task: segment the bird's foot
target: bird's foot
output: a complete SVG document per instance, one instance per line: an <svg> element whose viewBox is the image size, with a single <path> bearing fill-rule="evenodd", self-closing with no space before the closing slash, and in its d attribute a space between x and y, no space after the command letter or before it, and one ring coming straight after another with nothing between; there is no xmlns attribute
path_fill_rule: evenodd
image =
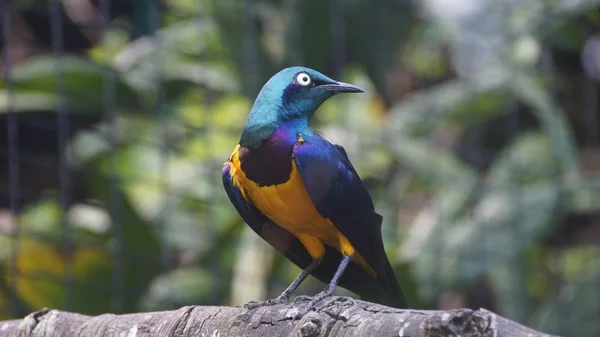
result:
<svg viewBox="0 0 600 337"><path fill-rule="evenodd" d="M334 287L329 287L328 285L322 292L318 293L312 297L306 296L297 296L294 302L296 303L298 301L298 297L301 297L301 300L307 299L311 299L308 305L297 313L296 318L299 318L303 316L315 308L316 304L323 300L324 299L332 295L334 291Z"/></svg>
<svg viewBox="0 0 600 337"><path fill-rule="evenodd" d="M332 296L334 289L329 287L327 287L322 291L313 296L310 302L309 307L310 309L314 308L315 305L324 299L328 297Z"/></svg>
<svg viewBox="0 0 600 337"><path fill-rule="evenodd" d="M347 302L352 306L356 305L356 302L354 298L350 296L339 296L334 300L341 302Z"/></svg>
<svg viewBox="0 0 600 337"><path fill-rule="evenodd" d="M269 306L279 304L285 303L289 303L289 295L283 294L279 296L279 297L262 301L251 301L245 304L243 308L249 309L253 309L265 306Z"/></svg>
<svg viewBox="0 0 600 337"><path fill-rule="evenodd" d="M297 295L294 300L294 304L301 302L308 302L312 300L312 296L304 295Z"/></svg>

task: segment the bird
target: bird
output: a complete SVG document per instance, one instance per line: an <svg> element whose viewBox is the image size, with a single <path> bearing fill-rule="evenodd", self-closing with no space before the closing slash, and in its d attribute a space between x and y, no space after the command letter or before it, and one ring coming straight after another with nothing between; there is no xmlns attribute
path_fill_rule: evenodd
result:
<svg viewBox="0 0 600 337"><path fill-rule="evenodd" d="M373 201L342 146L331 143L309 126L310 119L321 104L338 93L360 93L365 91L358 86L334 80L315 70L306 67L296 66L283 69L271 77L260 90L251 109L239 142L223 166L222 177L224 188L235 209L250 228L302 270L296 279L276 298L248 303L249 307L255 307L289 302L290 296L310 274L327 285L323 290L310 298L312 305L332 295L338 285L355 293L364 300L398 308L406 308L405 298L385 252L381 230L383 217L375 211Z"/></svg>

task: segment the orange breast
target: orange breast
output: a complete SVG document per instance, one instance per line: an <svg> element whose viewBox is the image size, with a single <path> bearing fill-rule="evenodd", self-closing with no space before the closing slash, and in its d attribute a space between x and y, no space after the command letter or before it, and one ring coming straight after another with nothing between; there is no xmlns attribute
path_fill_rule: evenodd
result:
<svg viewBox="0 0 600 337"><path fill-rule="evenodd" d="M258 208L261 212L275 223L290 232L300 240L313 258L321 258L325 252L324 244L335 248L343 254L348 255L355 255L355 259L368 270L372 272L372 270L361 257L356 254L354 248L343 234L339 232L330 220L322 217L313 204L302 180L294 160L290 158L292 162L292 169L289 180L285 183L268 186L259 186L247 177L242 170L239 158L239 145L234 150L230 159L231 167L230 172L234 185L240 189L245 199Z"/></svg>

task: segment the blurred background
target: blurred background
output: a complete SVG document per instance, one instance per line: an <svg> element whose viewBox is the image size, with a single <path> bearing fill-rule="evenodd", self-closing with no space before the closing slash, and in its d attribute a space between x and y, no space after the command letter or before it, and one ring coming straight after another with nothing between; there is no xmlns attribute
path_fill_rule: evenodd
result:
<svg viewBox="0 0 600 337"><path fill-rule="evenodd" d="M11 319L45 306L90 314L172 309L191 304L237 305L278 295L300 271L247 228L230 204L221 184L221 167L238 140L255 95L269 77L284 67L301 64L367 89L366 95L338 95L324 104L315 115L313 125L329 139L343 145L373 197L377 211L383 215L386 250L412 308L442 309L483 307L544 332L576 336L600 336L600 116L598 112L600 69L600 1L582 0L64 0L2 0L1 4L0 159L0 319ZM324 286L311 277L297 293L313 294Z"/></svg>

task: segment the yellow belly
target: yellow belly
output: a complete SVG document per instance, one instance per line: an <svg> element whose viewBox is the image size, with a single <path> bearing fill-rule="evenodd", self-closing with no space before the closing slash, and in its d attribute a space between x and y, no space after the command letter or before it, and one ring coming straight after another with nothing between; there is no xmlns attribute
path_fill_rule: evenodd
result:
<svg viewBox="0 0 600 337"><path fill-rule="evenodd" d="M354 259L366 270L375 277L374 271L355 250L346 237L340 233L330 220L322 217L313 204L307 192L294 160L292 159L292 170L289 180L283 184L261 187L248 178L241 169L238 153L239 146L234 150L230 160L230 172L234 185L240 189L245 199L249 201L271 220L291 233L299 239L313 258L322 258L325 253L325 245L333 247L345 255L354 255Z"/></svg>

